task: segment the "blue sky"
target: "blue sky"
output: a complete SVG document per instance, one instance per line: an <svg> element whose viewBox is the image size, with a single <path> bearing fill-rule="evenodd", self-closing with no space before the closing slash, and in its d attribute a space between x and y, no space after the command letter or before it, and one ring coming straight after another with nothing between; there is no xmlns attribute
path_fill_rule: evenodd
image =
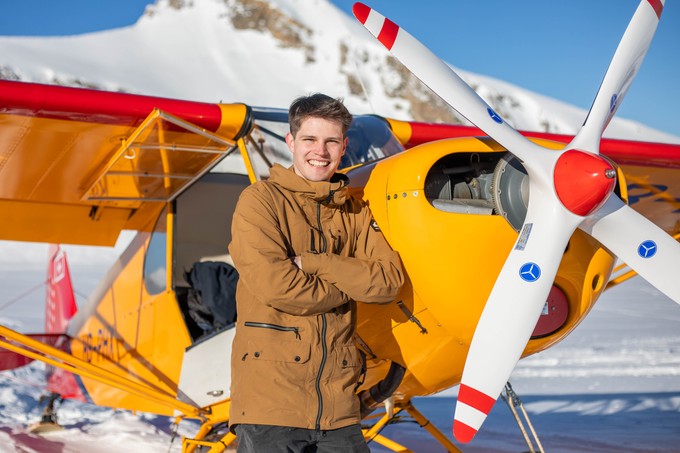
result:
<svg viewBox="0 0 680 453"><path fill-rule="evenodd" d="M585 109L589 108L618 43L638 4L638 0L573 0L567 1L524 0L520 2L504 0L471 1L467 0L434 0L423 2L392 0L363 0L368 4L406 29L446 61L461 69L502 79L522 87L568 102ZM676 112L680 101L680 5L676 0L666 4L655 38L639 73L617 115L636 120L660 130L680 136L680 123ZM51 35L74 34L123 26L134 23L151 0L24 0L4 2L0 16L0 35ZM354 0L331 0L350 15Z"/></svg>

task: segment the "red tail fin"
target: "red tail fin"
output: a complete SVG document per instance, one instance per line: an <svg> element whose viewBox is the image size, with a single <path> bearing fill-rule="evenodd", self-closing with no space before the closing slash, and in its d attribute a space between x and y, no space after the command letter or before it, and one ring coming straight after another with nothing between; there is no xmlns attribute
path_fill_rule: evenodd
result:
<svg viewBox="0 0 680 453"><path fill-rule="evenodd" d="M65 252L57 245L51 244L49 250L45 327L47 333L65 333L69 321L75 314L77 310L73 286ZM76 399L80 401L87 401L74 374L59 368L48 366L46 371L47 387L50 392L59 394L64 398ZM60 337L58 342L55 346L65 351L70 352L69 338L64 335Z"/></svg>
<svg viewBox="0 0 680 453"><path fill-rule="evenodd" d="M68 322L75 314L77 309L74 292L65 252L57 245L51 244L49 249L48 276L46 302L46 310L45 323L46 333L65 333Z"/></svg>

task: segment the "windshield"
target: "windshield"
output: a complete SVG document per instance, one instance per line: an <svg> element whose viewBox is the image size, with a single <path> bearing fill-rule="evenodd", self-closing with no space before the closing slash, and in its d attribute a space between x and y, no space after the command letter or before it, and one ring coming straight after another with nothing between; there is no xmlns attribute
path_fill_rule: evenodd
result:
<svg viewBox="0 0 680 453"><path fill-rule="evenodd" d="M254 126L252 132L245 140L248 153L258 180L268 178L269 170L274 163L278 163L286 167L292 166L292 155L285 141L285 136L289 130L287 111L282 109L263 109L253 108ZM360 164L372 162L402 152L404 148L393 135L387 122L380 117L369 115L355 116L348 132L348 145L339 167L340 170Z"/></svg>

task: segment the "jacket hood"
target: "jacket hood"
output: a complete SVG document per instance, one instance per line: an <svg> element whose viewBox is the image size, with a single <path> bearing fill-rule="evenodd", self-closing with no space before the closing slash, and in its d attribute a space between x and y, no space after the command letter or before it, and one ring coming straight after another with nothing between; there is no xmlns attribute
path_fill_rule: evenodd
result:
<svg viewBox="0 0 680 453"><path fill-rule="evenodd" d="M340 173L336 173L332 176L330 181L310 181L303 178L296 174L292 166L287 169L279 164L274 164L270 171L270 176L269 181L293 192L301 193L319 202L327 202L337 205L341 205L345 203L347 196L347 187L349 183L349 178L345 175Z"/></svg>

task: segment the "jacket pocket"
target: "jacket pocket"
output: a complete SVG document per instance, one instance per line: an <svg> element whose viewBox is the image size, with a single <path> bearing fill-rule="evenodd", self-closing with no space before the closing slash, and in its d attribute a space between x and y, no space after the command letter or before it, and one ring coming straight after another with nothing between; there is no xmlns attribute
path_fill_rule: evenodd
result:
<svg viewBox="0 0 680 453"><path fill-rule="evenodd" d="M277 362L282 362L294 364L303 364L309 361L311 352L311 344L295 340L282 340L274 342L270 341L254 340L249 340L247 347L247 357L254 360Z"/></svg>
<svg viewBox="0 0 680 453"><path fill-rule="evenodd" d="M337 365L342 368L361 368L363 364L362 358L356 346L352 345L353 346L342 346L337 349Z"/></svg>
<svg viewBox="0 0 680 453"><path fill-rule="evenodd" d="M347 234L342 230L333 226L330 230L331 244L331 249L333 254L341 255L344 245L346 241Z"/></svg>
<svg viewBox="0 0 680 453"><path fill-rule="evenodd" d="M277 325L277 324L258 322L252 322L248 321L244 323L244 327L250 327L257 328L268 329L285 332L293 332L297 340L301 339L299 332L300 329L297 327L292 327Z"/></svg>

